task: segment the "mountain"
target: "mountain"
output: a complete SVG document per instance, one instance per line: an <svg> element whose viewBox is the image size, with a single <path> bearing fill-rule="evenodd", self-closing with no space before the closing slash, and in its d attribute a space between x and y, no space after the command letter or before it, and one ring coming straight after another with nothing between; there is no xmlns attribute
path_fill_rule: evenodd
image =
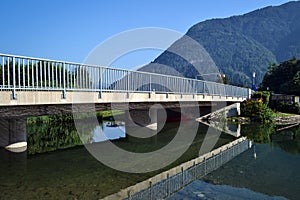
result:
<svg viewBox="0 0 300 200"><path fill-rule="evenodd" d="M270 65L276 63L276 64L295 57L300 57L300 1L289 2L280 6L272 6L261 9L239 16L234 16L222 19L213 19L198 23L191 27L183 37L178 40L152 62L148 65L144 66L139 70L144 71L174 75L180 75L185 77L194 78L202 74L203 79L209 79L205 74L215 74L219 71L227 76L230 80L231 84L246 86L250 86L252 81L252 73L256 71L256 81L258 85L261 82ZM188 42L188 38L192 39L202 46L195 49L195 44ZM201 53L194 53L200 49Z"/></svg>

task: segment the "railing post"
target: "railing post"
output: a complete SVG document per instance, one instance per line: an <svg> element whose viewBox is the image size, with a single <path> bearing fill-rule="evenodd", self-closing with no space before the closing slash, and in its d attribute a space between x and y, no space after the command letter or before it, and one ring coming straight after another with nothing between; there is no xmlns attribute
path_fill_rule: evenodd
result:
<svg viewBox="0 0 300 200"><path fill-rule="evenodd" d="M15 74L15 57L13 57L13 73L12 71L13 81L12 79L13 83L12 94L11 98L12 100L16 100L17 99L16 90L16 81L15 77L16 79ZM10 78L9 76L8 78Z"/></svg>
<svg viewBox="0 0 300 200"><path fill-rule="evenodd" d="M171 196L170 195L170 176L168 172L167 174L167 197Z"/></svg>
<svg viewBox="0 0 300 200"><path fill-rule="evenodd" d="M152 182L150 180L149 185L149 193L150 191L149 199L152 200L153 199L152 196Z"/></svg>
<svg viewBox="0 0 300 200"><path fill-rule="evenodd" d="M63 66L63 89L62 98L65 99L66 99L66 82L65 77L66 79L65 72L66 68L65 63L64 61Z"/></svg>
<svg viewBox="0 0 300 200"><path fill-rule="evenodd" d="M102 97L102 72L103 68L101 67L100 66L99 75L99 82L98 80L99 84L99 94L98 98L101 99Z"/></svg>
<svg viewBox="0 0 300 200"><path fill-rule="evenodd" d="M181 168L181 172L182 178L181 187L185 186L184 185L184 170L182 166Z"/></svg>
<svg viewBox="0 0 300 200"><path fill-rule="evenodd" d="M152 77L150 73L149 78L149 98L151 98L152 86L151 87Z"/></svg>
<svg viewBox="0 0 300 200"><path fill-rule="evenodd" d="M131 74L128 70L127 73L127 81L126 79L128 88L126 94L126 96L127 100L129 97L129 90L130 86L129 81L130 83L129 78L130 73ZM132 72L132 74L133 74L133 73Z"/></svg>
<svg viewBox="0 0 300 200"><path fill-rule="evenodd" d="M5 74L4 76L5 70L4 57L3 55L2 60L2 87L5 87Z"/></svg>
<svg viewBox="0 0 300 200"><path fill-rule="evenodd" d="M152 77L150 73L149 82L149 92L151 93L152 89L152 85L151 87L152 81Z"/></svg>

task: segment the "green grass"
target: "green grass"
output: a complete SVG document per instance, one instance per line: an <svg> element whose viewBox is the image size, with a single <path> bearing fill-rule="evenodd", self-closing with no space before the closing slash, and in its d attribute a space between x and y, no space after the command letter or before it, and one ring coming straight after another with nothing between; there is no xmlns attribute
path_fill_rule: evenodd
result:
<svg viewBox="0 0 300 200"><path fill-rule="evenodd" d="M287 117L294 116L297 114L289 113L275 112L275 117Z"/></svg>
<svg viewBox="0 0 300 200"><path fill-rule="evenodd" d="M104 111L100 111L95 114L99 117L101 116L104 117L108 117L112 116L121 115L125 113L123 110L108 110Z"/></svg>
<svg viewBox="0 0 300 200"><path fill-rule="evenodd" d="M113 116L121 115L125 113L123 110L108 110L104 111L100 111L96 112L96 116L98 117L107 118ZM51 116L40 116L36 117L29 117L27 120L27 124L45 123L47 123L51 120ZM95 116L95 113L79 113L81 114L76 114L75 117L77 119L82 119L91 117ZM75 116L65 115L60 115L62 119L74 120L73 119L73 117Z"/></svg>

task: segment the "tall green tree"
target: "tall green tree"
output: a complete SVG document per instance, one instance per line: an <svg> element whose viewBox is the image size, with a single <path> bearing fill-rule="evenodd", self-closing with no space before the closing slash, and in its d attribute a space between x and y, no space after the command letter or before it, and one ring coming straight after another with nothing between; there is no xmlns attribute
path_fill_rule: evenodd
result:
<svg viewBox="0 0 300 200"><path fill-rule="evenodd" d="M285 94L300 95L300 60L295 59L297 58L293 58L289 60L281 63L282 64L276 65L274 64L270 66L266 74L265 75L260 87L261 90L268 90L272 91L276 93Z"/></svg>

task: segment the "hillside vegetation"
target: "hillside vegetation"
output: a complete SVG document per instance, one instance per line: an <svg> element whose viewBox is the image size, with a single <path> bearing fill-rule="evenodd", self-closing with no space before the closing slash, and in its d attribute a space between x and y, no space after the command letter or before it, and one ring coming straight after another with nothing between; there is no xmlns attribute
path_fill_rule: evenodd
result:
<svg viewBox="0 0 300 200"><path fill-rule="evenodd" d="M226 74L232 84L246 86L250 86L251 82L252 72L256 72L256 77L257 83L260 83L270 64L277 63L296 57L300 57L300 42L299 38L300 32L300 1L295 2L291 2L275 7L268 7L254 11L244 15L221 19L213 19L198 23L190 28L186 34L186 36L190 37L204 47L218 68L220 72ZM206 68L210 65L210 61L205 61L201 58L188 61L170 50L175 45L182 50L189 52L189 54L194 53L194 48L188 45L183 37L177 41L150 64L139 70L175 75L174 71L161 67L160 64L169 66L174 69L183 76L193 78L198 74L202 74L205 70L199 72L199 66L195 67L195 63L201 64L201 68Z"/></svg>
<svg viewBox="0 0 300 200"><path fill-rule="evenodd" d="M281 63L282 64L277 65L275 64L270 66L268 71L265 75L260 87L261 90L268 90L275 92L273 93L282 94L300 95L300 60L298 60L294 58L294 59L289 60Z"/></svg>

